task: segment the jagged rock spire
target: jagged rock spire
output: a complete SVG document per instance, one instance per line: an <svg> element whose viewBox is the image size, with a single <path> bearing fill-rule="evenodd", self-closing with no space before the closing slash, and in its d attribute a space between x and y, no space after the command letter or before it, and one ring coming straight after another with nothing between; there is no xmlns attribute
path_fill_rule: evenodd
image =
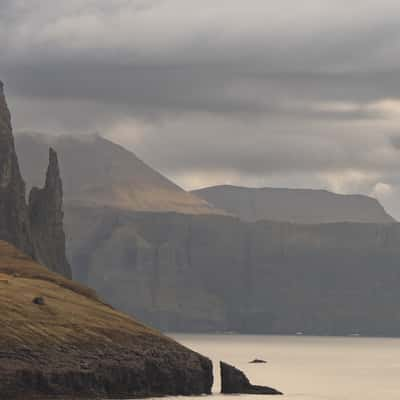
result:
<svg viewBox="0 0 400 400"><path fill-rule="evenodd" d="M29 211L33 241L35 251L38 261L45 265L52 270L69 277L71 276L71 270L66 257L65 239L65 235L63 227L63 192L57 155L51 147L49 153L49 164L46 175L45 185L43 189L33 188L30 193L29 200Z"/></svg>
<svg viewBox="0 0 400 400"><path fill-rule="evenodd" d="M0 80L0 238L10 242L29 255L33 255L33 250L30 238L30 230L25 195L25 184L22 178L19 167L13 138L10 113L5 98L3 84Z"/></svg>
<svg viewBox="0 0 400 400"><path fill-rule="evenodd" d="M62 181L60 176L60 172L57 154L53 148L49 148L49 163L48 168L46 173L46 177L45 188L49 189L53 188L57 190L60 199L62 204Z"/></svg>
<svg viewBox="0 0 400 400"><path fill-rule="evenodd" d="M65 243L65 236L63 228L62 193L62 185L58 163L57 155L54 150L50 149L49 166L47 171L45 187L41 189L34 188L30 193L29 208L26 203L25 192L25 184L22 178L15 149L10 114L5 98L2 82L0 80L0 238L13 244L18 248L38 261L48 268L70 278L71 274L70 267L66 258Z"/></svg>

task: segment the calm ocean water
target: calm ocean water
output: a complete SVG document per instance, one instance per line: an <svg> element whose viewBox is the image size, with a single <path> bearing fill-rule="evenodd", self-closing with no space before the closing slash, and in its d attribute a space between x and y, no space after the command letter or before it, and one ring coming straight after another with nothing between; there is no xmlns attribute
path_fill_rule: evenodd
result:
<svg viewBox="0 0 400 400"><path fill-rule="evenodd" d="M215 375L214 398L229 397L217 395L220 389L220 381L218 369L218 361L223 360L243 370L253 383L275 387L286 394L279 399L312 400L400 400L400 339L363 338L359 337L339 338L326 337L284 336L210 335L169 334L177 341L211 358L214 362ZM268 360L268 364L249 364L250 359L261 358ZM242 395L240 399L272 398L269 396L252 396Z"/></svg>

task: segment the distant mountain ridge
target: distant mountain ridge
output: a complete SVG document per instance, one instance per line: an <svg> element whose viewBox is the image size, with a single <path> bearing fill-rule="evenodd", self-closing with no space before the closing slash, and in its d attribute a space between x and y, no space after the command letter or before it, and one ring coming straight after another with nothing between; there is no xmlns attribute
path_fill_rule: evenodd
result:
<svg viewBox="0 0 400 400"><path fill-rule="evenodd" d="M363 195L345 195L333 193L325 190L273 188L248 188L235 186L223 185L192 191L193 194L203 199L218 208L223 209L229 213L239 216L243 221L252 222L263 220L289 222L301 224L313 224L343 222L370 223L395 223L395 219L389 215L377 200Z"/></svg>
<svg viewBox="0 0 400 400"><path fill-rule="evenodd" d="M186 214L223 214L225 213L209 205L206 201L188 193L140 160L135 154L112 142L98 135L88 135L80 137L72 136L59 136L52 137L41 134L24 134L16 135L16 147L21 160L21 169L25 175L28 183L35 185L40 184L44 165L41 158L47 151L50 144L58 153L63 178L65 203L92 206L108 207L132 211L178 212Z"/></svg>

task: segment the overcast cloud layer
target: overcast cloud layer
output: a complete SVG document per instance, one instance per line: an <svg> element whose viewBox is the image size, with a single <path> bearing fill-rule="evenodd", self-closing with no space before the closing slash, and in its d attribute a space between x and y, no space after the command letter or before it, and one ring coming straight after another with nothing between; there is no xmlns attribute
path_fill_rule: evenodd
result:
<svg viewBox="0 0 400 400"><path fill-rule="evenodd" d="M0 11L0 78L5 82L16 130L32 130L53 133L90 133L96 131L124 145L186 188L192 188L221 183L229 183L250 186L276 186L325 188L344 193L362 192L377 197L395 217L400 218L400 3L393 0L307 0L295 2L291 0L202 0L71 0L64 2L49 0L2 0Z"/></svg>

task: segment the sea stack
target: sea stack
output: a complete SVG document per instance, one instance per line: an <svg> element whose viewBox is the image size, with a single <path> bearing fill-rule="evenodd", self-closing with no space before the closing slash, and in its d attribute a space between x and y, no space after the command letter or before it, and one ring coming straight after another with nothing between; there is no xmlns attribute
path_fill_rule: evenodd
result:
<svg viewBox="0 0 400 400"><path fill-rule="evenodd" d="M10 113L6 103L3 87L3 84L0 80L0 239L6 240L27 254L33 255L33 247L31 239L30 227L27 207L25 199L25 184L21 175L15 149L12 131Z"/></svg>
<svg viewBox="0 0 400 400"><path fill-rule="evenodd" d="M4 240L14 245L20 250L53 271L60 273L67 277L71 277L71 270L67 260L65 248L65 237L63 227L62 194L62 186L56 153L50 149L49 165L44 188L40 189L34 188L30 194L29 207L26 202L25 185L20 170L14 143L10 113L5 99L3 83L0 82L0 240Z"/></svg>
<svg viewBox="0 0 400 400"><path fill-rule="evenodd" d="M243 394L266 395L283 395L280 391L266 386L262 386L252 385L249 380L243 372L236 368L224 362L220 362L221 380L221 393L226 394Z"/></svg>
<svg viewBox="0 0 400 400"><path fill-rule="evenodd" d="M49 154L49 163L46 175L45 187L41 189L35 187L31 190L29 198L29 216L31 225L32 237L35 252L37 261L51 270L59 273L67 277L71 277L71 269L66 256L65 234L63 227L63 220L64 216L62 207L63 203L63 192L57 156L56 152L50 147Z"/></svg>

